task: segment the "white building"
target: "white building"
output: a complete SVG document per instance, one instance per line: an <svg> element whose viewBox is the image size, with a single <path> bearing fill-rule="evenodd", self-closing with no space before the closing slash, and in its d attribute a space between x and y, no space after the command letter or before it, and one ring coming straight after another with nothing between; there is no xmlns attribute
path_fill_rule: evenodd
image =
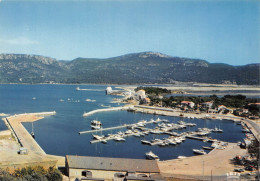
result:
<svg viewBox="0 0 260 181"><path fill-rule="evenodd" d="M112 87L107 87L106 90L106 94L111 94L113 92Z"/></svg>
<svg viewBox="0 0 260 181"><path fill-rule="evenodd" d="M147 97L146 96L145 90L141 89L142 90L137 91L135 95L136 95L136 98L137 96L139 100L141 100Z"/></svg>

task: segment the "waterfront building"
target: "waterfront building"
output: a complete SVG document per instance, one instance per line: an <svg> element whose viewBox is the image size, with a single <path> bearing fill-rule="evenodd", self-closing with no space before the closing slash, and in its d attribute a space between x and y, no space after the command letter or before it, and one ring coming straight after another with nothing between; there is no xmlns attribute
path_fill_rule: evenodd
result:
<svg viewBox="0 0 260 181"><path fill-rule="evenodd" d="M214 102L212 101L208 102L205 102L200 105L204 108L212 108Z"/></svg>
<svg viewBox="0 0 260 181"><path fill-rule="evenodd" d="M106 94L111 94L113 92L112 87L107 87L106 90Z"/></svg>
<svg viewBox="0 0 260 181"><path fill-rule="evenodd" d="M144 104L149 104L151 102L150 98L144 98L143 100Z"/></svg>
<svg viewBox="0 0 260 181"><path fill-rule="evenodd" d="M218 111L220 111L226 109L227 109L227 107L223 105L219 105L218 107Z"/></svg>
<svg viewBox="0 0 260 181"><path fill-rule="evenodd" d="M118 158L97 157L81 156L77 156L67 155L65 161L65 165L67 173L70 179L74 179L79 178L77 179L96 180L116 180L119 178L126 180L143 180L140 178L149 178L149 180L162 180L160 174L159 167L158 169L157 161L153 160L132 159Z"/></svg>
<svg viewBox="0 0 260 181"><path fill-rule="evenodd" d="M137 91L135 95L136 95L137 99L141 100L146 98L146 95L145 90L141 89L142 90Z"/></svg>
<svg viewBox="0 0 260 181"><path fill-rule="evenodd" d="M195 103L191 101L182 101L181 104L182 107L187 106L191 108L193 108L195 105Z"/></svg>

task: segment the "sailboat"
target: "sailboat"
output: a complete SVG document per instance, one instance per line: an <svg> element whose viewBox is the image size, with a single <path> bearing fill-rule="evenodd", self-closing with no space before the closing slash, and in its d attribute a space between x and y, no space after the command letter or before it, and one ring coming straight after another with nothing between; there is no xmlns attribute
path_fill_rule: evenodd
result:
<svg viewBox="0 0 260 181"><path fill-rule="evenodd" d="M33 129L33 121L32 124L32 130L31 135L35 140L35 135Z"/></svg>

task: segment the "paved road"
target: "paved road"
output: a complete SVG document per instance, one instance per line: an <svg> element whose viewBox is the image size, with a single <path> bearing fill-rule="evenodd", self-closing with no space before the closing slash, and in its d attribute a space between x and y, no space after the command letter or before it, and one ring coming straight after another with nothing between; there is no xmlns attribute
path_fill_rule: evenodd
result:
<svg viewBox="0 0 260 181"><path fill-rule="evenodd" d="M246 119L246 120L244 121L248 123L248 127L249 127L251 131L254 135L258 141L259 143L260 139L260 126L255 122L251 120Z"/></svg>

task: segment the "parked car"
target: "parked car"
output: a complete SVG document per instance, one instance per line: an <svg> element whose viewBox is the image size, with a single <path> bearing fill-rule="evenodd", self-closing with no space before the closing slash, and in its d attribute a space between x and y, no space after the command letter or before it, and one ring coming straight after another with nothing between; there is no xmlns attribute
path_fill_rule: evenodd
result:
<svg viewBox="0 0 260 181"><path fill-rule="evenodd" d="M246 169L245 170L249 171L253 171L255 168L252 166L248 166L244 168Z"/></svg>
<svg viewBox="0 0 260 181"><path fill-rule="evenodd" d="M244 172L244 169L242 168L237 168L233 170L236 172Z"/></svg>

